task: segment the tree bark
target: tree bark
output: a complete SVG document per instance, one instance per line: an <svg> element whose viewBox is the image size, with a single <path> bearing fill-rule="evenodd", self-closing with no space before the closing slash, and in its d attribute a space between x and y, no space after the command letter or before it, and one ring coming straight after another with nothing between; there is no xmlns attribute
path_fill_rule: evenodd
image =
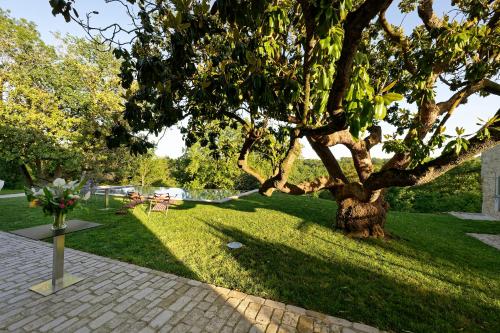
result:
<svg viewBox="0 0 500 333"><path fill-rule="evenodd" d="M349 198L338 202L338 207L335 227L345 232L348 236L358 238L366 238L371 237L380 238L385 236L384 227L386 220L386 215L388 208L388 204L381 198L373 202L363 202L354 198Z"/></svg>
<svg viewBox="0 0 500 333"><path fill-rule="evenodd" d="M26 165L24 164L20 164L19 168L20 168L21 173L23 176L28 187L32 187L34 186L34 182L32 177Z"/></svg>
<svg viewBox="0 0 500 333"><path fill-rule="evenodd" d="M62 178L63 176L63 170L61 165L59 164L57 164L57 165L54 172L54 178Z"/></svg>

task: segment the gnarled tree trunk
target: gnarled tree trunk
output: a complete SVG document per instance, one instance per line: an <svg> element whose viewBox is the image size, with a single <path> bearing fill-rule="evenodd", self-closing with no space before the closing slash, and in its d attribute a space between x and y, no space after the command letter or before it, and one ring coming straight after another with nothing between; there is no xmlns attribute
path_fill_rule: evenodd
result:
<svg viewBox="0 0 500 333"><path fill-rule="evenodd" d="M386 214L388 210L388 204L382 199L377 200L374 202L363 202L354 198L349 198L338 202L338 207L335 228L342 230L349 236L358 238L377 237L385 237L384 226L386 220Z"/></svg>

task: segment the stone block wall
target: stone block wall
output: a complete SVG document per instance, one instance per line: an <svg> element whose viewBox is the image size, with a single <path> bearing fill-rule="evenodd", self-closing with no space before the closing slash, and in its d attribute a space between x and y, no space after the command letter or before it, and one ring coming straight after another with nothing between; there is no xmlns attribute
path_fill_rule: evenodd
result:
<svg viewBox="0 0 500 333"><path fill-rule="evenodd" d="M500 190L498 190L500 173L500 143L494 147L482 153L481 160L481 168L482 190L483 197L482 210L483 214L499 218L500 220Z"/></svg>

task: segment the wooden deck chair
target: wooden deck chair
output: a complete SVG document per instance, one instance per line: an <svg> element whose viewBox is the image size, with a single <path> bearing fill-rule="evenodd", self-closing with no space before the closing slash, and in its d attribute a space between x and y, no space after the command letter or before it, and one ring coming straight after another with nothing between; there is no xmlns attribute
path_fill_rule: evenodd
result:
<svg viewBox="0 0 500 333"><path fill-rule="evenodd" d="M130 203L143 203L145 198L140 193L133 191L128 191L126 195L123 198L123 202Z"/></svg>
<svg viewBox="0 0 500 333"><path fill-rule="evenodd" d="M115 212L117 213L115 214L122 215L126 214L128 209L133 208L137 207L136 206L146 202L145 198L140 193L136 192L127 192L127 194L123 199L123 206Z"/></svg>
<svg viewBox="0 0 500 333"><path fill-rule="evenodd" d="M151 213L152 212L163 212L166 217L167 215L169 206L171 202L170 196L167 192L167 194L154 194L154 197L149 200L149 201L148 220Z"/></svg>

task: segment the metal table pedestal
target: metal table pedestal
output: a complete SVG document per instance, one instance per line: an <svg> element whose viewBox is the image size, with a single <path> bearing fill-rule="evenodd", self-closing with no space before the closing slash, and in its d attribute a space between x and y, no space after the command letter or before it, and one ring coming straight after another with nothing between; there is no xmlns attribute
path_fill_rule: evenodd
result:
<svg viewBox="0 0 500 333"><path fill-rule="evenodd" d="M51 279L30 287L31 290L42 295L47 296L76 283L84 279L64 272L64 248L65 236L64 231L54 231L53 244L53 256L52 279Z"/></svg>

